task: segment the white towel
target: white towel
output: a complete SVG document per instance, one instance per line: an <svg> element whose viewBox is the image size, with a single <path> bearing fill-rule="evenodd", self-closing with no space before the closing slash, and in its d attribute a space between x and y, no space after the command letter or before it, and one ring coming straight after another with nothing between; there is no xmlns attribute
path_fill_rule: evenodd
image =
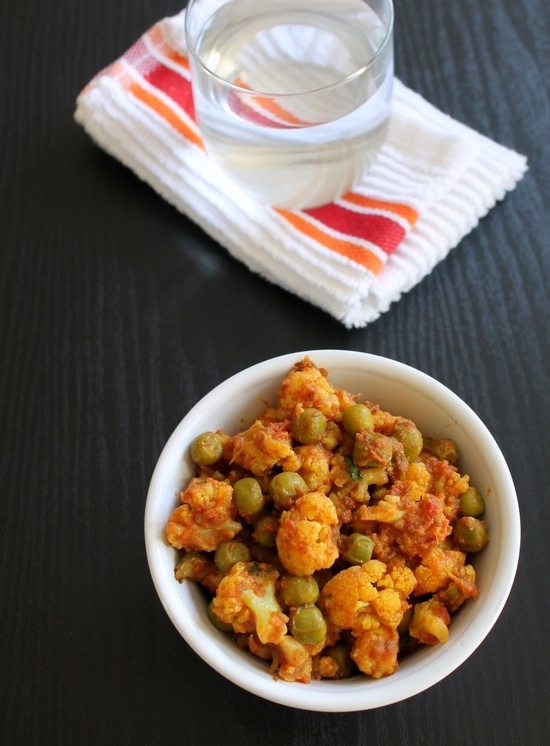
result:
<svg viewBox="0 0 550 746"><path fill-rule="evenodd" d="M121 58L97 75L78 97L75 118L101 147L123 163L254 272L327 311L347 327L362 327L375 319L430 272L504 195L515 187L527 169L526 158L445 115L396 79L394 87L394 105L389 135L375 163L354 190L330 205L301 211L278 210L256 202L230 181L206 153L194 117L193 99L184 38L184 12L161 21L146 32Z"/></svg>

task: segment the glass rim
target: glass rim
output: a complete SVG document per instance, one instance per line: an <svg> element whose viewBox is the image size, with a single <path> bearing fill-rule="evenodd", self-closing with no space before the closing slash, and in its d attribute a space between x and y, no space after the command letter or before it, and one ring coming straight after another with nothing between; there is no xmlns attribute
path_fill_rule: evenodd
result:
<svg viewBox="0 0 550 746"><path fill-rule="evenodd" d="M389 7L389 17L385 36L378 48L367 63L348 75L329 85L294 93L274 92L261 91L247 88L231 82L211 70L202 60L196 51L195 46L191 41L188 21L189 11L199 0L189 0L185 10L185 37L188 52L207 75L234 92L251 96L268 96L272 98L289 99L326 92L340 87L362 76L381 54L386 47L392 35L394 23L394 9L393 0L386 0ZM367 0L362 0L367 4Z"/></svg>

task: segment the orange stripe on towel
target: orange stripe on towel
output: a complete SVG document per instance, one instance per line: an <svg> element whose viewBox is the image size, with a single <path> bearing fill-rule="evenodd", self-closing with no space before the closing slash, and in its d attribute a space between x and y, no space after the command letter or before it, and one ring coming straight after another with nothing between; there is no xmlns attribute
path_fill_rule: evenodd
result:
<svg viewBox="0 0 550 746"><path fill-rule="evenodd" d="M187 58L182 56L172 49L166 45L166 49L165 53L168 58L179 65L185 69L189 71L190 70L190 66L189 62Z"/></svg>
<svg viewBox="0 0 550 746"><path fill-rule="evenodd" d="M273 98L269 96L263 96L258 94L254 94L254 101L259 106L267 113L286 123L298 126L307 126L309 123L296 117L290 112L283 107ZM246 90L251 90L241 78L236 78L234 84Z"/></svg>
<svg viewBox="0 0 550 746"><path fill-rule="evenodd" d="M165 40L163 31L160 24L155 24L146 34L149 40L158 52L185 69L189 71L189 63L188 59L180 54L169 45Z"/></svg>
<svg viewBox="0 0 550 746"><path fill-rule="evenodd" d="M415 210L407 205L396 203L388 202L371 198L354 192L347 192L341 199L356 205L368 208L384 210L395 213L406 219L411 226L418 220L419 216Z"/></svg>
<svg viewBox="0 0 550 746"><path fill-rule="evenodd" d="M296 117L277 103L273 98L262 96L255 96L255 101L267 112L285 122L298 126L307 126L309 123Z"/></svg>
<svg viewBox="0 0 550 746"><path fill-rule="evenodd" d="M289 222L298 231L327 248L361 265L375 274L378 274L384 264L378 256L366 248L351 242L331 236L310 223L297 212L281 209L275 209L275 211Z"/></svg>
<svg viewBox="0 0 550 746"><path fill-rule="evenodd" d="M176 112L155 95L141 86L133 79L127 86L128 90L139 100L159 115L187 139L195 145L205 151L203 142L199 135L194 132Z"/></svg>

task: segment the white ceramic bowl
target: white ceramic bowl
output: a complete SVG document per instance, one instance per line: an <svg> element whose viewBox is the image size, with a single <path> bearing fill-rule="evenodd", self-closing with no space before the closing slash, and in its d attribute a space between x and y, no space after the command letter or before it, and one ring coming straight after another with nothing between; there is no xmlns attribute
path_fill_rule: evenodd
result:
<svg viewBox="0 0 550 746"><path fill-rule="evenodd" d="M203 660L225 677L246 690L273 702L305 710L340 712L364 710L387 705L406 699L434 685L457 668L475 651L494 625L509 595L518 563L520 544L520 518L514 485L503 455L489 431L474 412L457 396L436 380L404 364L366 353L334 350L314 350L284 355L253 366L235 375L219 385L190 410L172 434L160 456L151 481L145 512L145 534L148 563L157 592L168 615L185 640ZM264 663L239 649L228 637L214 628L207 617L205 600L199 588L191 582L177 583L174 578L176 552L165 540L165 525L177 502L177 494L193 474L193 466L188 454L190 443L197 434L206 430L222 429L232 434L249 424L264 407L266 401L274 402L280 383L292 366L306 355L326 370L332 383L353 393L359 393L387 410L411 418L426 435L455 439L460 453L459 467L484 494L491 541L474 560L480 594L477 600L466 603L452 620L448 643L425 648L407 658L392 676L376 680L361 676L339 681L321 680L305 684L276 681L268 674Z"/></svg>

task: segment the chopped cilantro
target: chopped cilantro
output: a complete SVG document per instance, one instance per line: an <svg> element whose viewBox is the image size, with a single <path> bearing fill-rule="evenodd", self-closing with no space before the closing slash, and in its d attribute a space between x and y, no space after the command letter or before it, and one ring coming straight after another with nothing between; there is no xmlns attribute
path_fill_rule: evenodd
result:
<svg viewBox="0 0 550 746"><path fill-rule="evenodd" d="M345 460L347 465L348 471L349 476L355 481L361 481L363 477L363 473L361 468L356 465L351 457L346 457Z"/></svg>

